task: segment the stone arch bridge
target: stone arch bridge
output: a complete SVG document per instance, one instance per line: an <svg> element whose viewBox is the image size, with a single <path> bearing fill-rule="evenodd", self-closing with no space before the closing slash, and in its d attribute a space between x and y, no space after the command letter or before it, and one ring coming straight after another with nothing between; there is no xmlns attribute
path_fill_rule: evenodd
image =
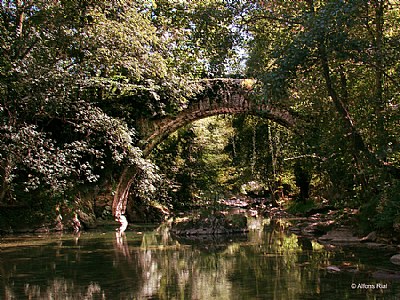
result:
<svg viewBox="0 0 400 300"><path fill-rule="evenodd" d="M270 119L286 127L294 127L295 120L291 113L287 110L267 103L267 101L257 99L257 96L253 90L255 81L250 79L207 79L200 82L199 90L181 111L174 115L156 119L142 119L137 121L137 128L141 136L141 146L144 156L148 156L152 149L158 144L164 140L172 133L178 129L194 121L208 117L223 114L230 114L247 113Z"/></svg>
<svg viewBox="0 0 400 300"><path fill-rule="evenodd" d="M187 105L173 115L155 119L147 118L137 120L137 129L141 136L140 146L146 158L154 148L176 130L194 121L208 117L223 114L234 114L245 113L260 116L274 121L286 127L290 128L294 127L296 120L290 111L281 107L272 105L258 97L254 89L255 81L250 79L209 79L198 82L199 88ZM117 215L125 212L130 187L134 179L137 170L133 167L126 167L121 175L120 180L114 195L113 208L113 214Z"/></svg>

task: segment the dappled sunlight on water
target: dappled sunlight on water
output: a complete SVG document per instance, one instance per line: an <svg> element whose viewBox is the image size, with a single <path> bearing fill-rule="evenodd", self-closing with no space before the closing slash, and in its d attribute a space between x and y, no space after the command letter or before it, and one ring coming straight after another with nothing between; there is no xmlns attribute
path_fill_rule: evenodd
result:
<svg viewBox="0 0 400 300"><path fill-rule="evenodd" d="M22 299L314 299L318 298L335 299L375 299L384 295L386 299L395 299L400 293L397 283L382 280L378 283L387 284L386 288L367 289L360 286L352 289L352 284L376 284L370 273L381 266L375 250L373 264L368 264L368 252L358 252L354 250L328 252L318 243L287 233L284 219L278 222L254 217L249 221L249 231L247 235L198 237L194 239L172 237L167 226L162 226L155 230L140 232L128 231L124 233L114 232L84 232L80 236L68 234L52 234L40 236L11 236L1 238L0 275L0 299ZM387 256L381 253L382 267L386 267ZM346 265L346 272L340 269Z"/></svg>

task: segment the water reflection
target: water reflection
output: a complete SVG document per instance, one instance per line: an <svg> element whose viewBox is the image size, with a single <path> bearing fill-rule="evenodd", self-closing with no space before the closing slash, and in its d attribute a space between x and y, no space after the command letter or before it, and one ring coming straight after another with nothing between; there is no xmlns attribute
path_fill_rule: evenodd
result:
<svg viewBox="0 0 400 300"><path fill-rule="evenodd" d="M77 291L75 284L72 280L67 280L60 278L48 282L48 286L44 289L39 285L25 284L24 289L25 296L29 299L106 299L104 292L102 292L100 286L96 283L90 283L86 289L79 286ZM9 295L10 298L5 299L22 299L17 297Z"/></svg>
<svg viewBox="0 0 400 300"><path fill-rule="evenodd" d="M335 299L374 299L384 295L386 299L396 299L399 290L394 282L381 280L380 282L389 284L386 290L373 290L351 289L351 283L372 283L368 270L373 270L377 266L366 264L371 254L351 251L329 252L322 249L321 245L286 232L285 219L278 222L260 218L250 218L249 223L249 233L245 235L204 237L196 239L172 238L169 232L168 226L162 226L156 230L139 233L135 232L83 233L79 236L69 235L50 235L43 237L24 236L3 238L1 242L0 271L0 298L5 300L14 299L314 299L318 298ZM352 267L350 271L337 274L329 272L329 266L347 264ZM375 263L383 264L382 260Z"/></svg>
<svg viewBox="0 0 400 300"><path fill-rule="evenodd" d="M116 231L115 234L115 240L113 241L114 249L116 253L115 258L116 256L115 264L121 259L117 259L122 256L125 259L130 262L131 261L131 257L125 232L123 231Z"/></svg>

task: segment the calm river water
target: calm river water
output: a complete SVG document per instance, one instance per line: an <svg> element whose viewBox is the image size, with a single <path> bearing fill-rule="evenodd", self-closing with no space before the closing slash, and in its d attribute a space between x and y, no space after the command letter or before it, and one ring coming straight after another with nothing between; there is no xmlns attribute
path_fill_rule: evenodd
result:
<svg viewBox="0 0 400 300"><path fill-rule="evenodd" d="M398 267L389 263L390 254L376 250L346 249L335 248L327 251L318 243L300 239L295 235L285 232L284 228L264 219L252 219L248 235L220 238L210 238L196 241L178 240L171 237L166 226L139 232L137 227L121 236L113 232L84 232L79 235L67 234L32 235L2 237L0 244L0 299L208 299L301 299L400 299L400 281L379 279L381 272L400 271Z"/></svg>

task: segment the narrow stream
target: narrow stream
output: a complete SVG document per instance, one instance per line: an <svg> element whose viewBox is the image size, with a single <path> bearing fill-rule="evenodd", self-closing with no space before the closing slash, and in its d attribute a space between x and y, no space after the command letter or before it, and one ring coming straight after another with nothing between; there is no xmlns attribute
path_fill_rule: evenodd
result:
<svg viewBox="0 0 400 300"><path fill-rule="evenodd" d="M194 240L176 239L171 236L166 226L142 231L134 229L121 236L114 232L84 232L79 235L67 234L27 235L2 237L0 241L0 299L198 299L336 299L400 299L400 282L386 277L379 279L382 272L399 271L399 267L389 263L390 254L382 251L354 248L338 248L327 250L316 242L302 239L285 231L283 227L266 219L251 219L249 233L245 235L201 238Z"/></svg>

